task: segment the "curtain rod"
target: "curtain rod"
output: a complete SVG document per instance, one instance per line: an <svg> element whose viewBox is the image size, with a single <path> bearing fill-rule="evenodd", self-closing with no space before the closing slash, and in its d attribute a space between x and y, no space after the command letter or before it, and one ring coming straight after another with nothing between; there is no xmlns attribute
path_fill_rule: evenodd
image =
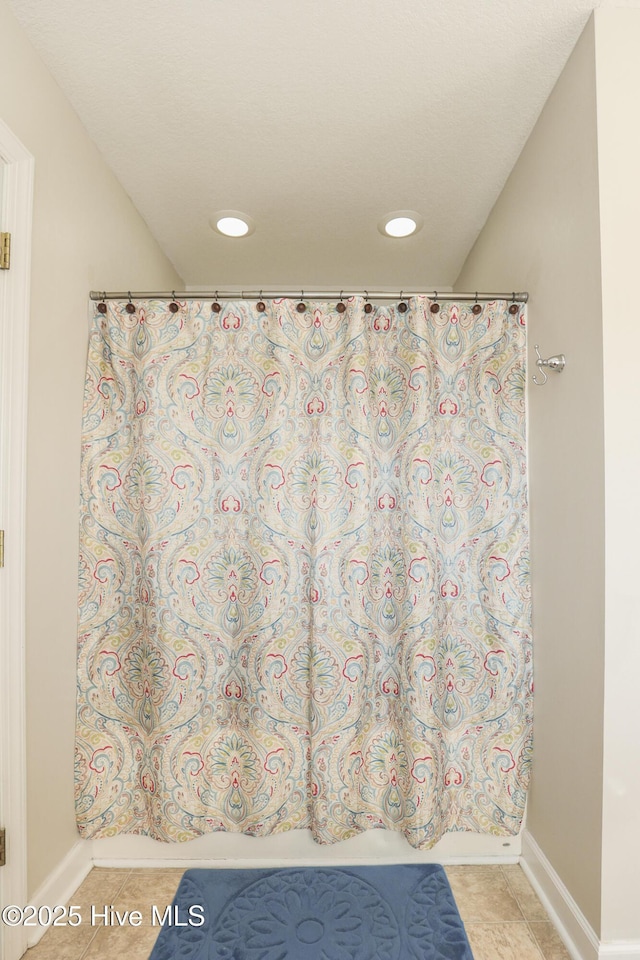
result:
<svg viewBox="0 0 640 960"><path fill-rule="evenodd" d="M421 296L443 301L483 301L506 300L521 303L527 303L529 298L528 292L500 292L494 293L467 292L463 293L451 292L439 293L435 291L413 291L401 290L399 294L386 291L316 291L300 290L272 292L267 290L251 291L207 291L133 292L129 291L119 292L90 291L90 300L95 301L122 299L139 300L143 299L176 300L198 300L202 299L225 300L243 299L247 300L302 299L320 300L347 299L357 296L375 300L395 300Z"/></svg>

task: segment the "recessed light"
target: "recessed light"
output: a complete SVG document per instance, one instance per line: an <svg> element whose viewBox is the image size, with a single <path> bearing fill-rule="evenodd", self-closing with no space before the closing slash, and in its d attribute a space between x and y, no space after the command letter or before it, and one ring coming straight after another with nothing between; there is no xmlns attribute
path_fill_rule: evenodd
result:
<svg viewBox="0 0 640 960"><path fill-rule="evenodd" d="M408 217L395 217L385 223L385 231L389 236L396 237L405 237L410 235L415 232L417 225L413 219Z"/></svg>
<svg viewBox="0 0 640 960"><path fill-rule="evenodd" d="M239 237L244 236L248 233L249 227L245 221L239 218L233 217L221 217L216 223L216 227L221 234L232 237Z"/></svg>
<svg viewBox="0 0 640 960"><path fill-rule="evenodd" d="M410 236L420 230L423 224L423 221L419 214L412 211L398 211L388 215L378 224L378 228L383 235L394 238L401 238Z"/></svg>
<svg viewBox="0 0 640 960"><path fill-rule="evenodd" d="M251 233L255 228L253 223L249 217L242 213L235 211L221 211L211 219L210 223L213 229L227 237L238 238L246 236Z"/></svg>

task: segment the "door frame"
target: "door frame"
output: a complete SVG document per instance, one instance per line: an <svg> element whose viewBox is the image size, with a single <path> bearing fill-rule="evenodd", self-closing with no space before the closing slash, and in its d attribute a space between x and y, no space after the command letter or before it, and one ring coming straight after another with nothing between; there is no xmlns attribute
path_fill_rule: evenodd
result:
<svg viewBox="0 0 640 960"><path fill-rule="evenodd" d="M0 528L5 530L5 567L0 572L0 815L7 832L7 864L0 869L0 905L26 906L27 891L26 736L25 636L26 460L29 310L31 275L31 241L33 198L34 158L0 118L0 160L3 164L2 199L0 206L0 230L11 232L11 267L0 274ZM0 954L7 960L19 960L26 948L26 930L22 927L9 927L0 923Z"/></svg>

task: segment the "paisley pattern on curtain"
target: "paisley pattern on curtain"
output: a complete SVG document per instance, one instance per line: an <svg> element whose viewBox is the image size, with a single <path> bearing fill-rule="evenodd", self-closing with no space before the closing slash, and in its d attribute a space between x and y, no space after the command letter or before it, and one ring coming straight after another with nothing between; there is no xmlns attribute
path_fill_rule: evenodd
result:
<svg viewBox="0 0 640 960"><path fill-rule="evenodd" d="M416 297L405 314L391 306L365 312L363 299L352 298L344 315L331 303L309 303L303 315L290 300L273 300L259 313L254 302L228 302L217 315L209 302L180 302L176 313L160 300L140 301L132 315L115 300L93 318L83 420L76 775L77 822L86 838L133 832L175 842L220 829L258 835L307 827L319 843L333 843L374 827L401 831L413 847L428 848L450 830L511 835L521 827L530 768L532 685L525 437L524 308L513 316L506 301L490 302L475 317L469 304L445 302L435 314L428 298Z"/></svg>

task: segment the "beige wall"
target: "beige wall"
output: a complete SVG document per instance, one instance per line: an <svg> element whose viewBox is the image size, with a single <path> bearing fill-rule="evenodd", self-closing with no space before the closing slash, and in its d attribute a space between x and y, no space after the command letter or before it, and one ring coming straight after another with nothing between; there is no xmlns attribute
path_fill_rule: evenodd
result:
<svg viewBox="0 0 640 960"><path fill-rule="evenodd" d="M528 808L528 828L596 931L600 927L604 628L604 507L602 327L594 43L594 23L590 21L568 62L457 281L457 290L494 289L529 290L528 327L530 365L535 371L533 345L538 342L543 356L563 352L568 356L566 370L543 387L529 386L530 484L535 681L534 773Z"/></svg>
<svg viewBox="0 0 640 960"><path fill-rule="evenodd" d="M640 475L640 316L635 299L640 260L640 113L638 107L640 92L640 9L604 9L596 11L597 104L602 258L604 363L606 571L606 632L604 732L602 938L640 940L640 737L638 733L637 711L640 670L640 564L637 557L640 534L640 498L636 492Z"/></svg>
<svg viewBox="0 0 640 960"><path fill-rule="evenodd" d="M640 431L631 429L640 408L640 381L634 361L640 353L640 321L630 305L629 286L637 274L640 189L635 188L640 141L640 125L632 91L640 89L640 70L636 56L640 34L640 11L599 10L584 32L459 277L456 289L529 289L529 346L538 341L544 354L567 352L567 371L530 393L530 484L536 663L535 773L529 802L528 827L594 928L600 930L602 872L602 938L639 938L637 865L640 861L640 772L632 710L637 698L634 679L640 674L640 577L628 554L640 535L640 501L629 494L632 478L640 473ZM75 676L76 575L80 411L87 331L86 300L90 288L181 288L181 282L8 11L0 0L0 116L36 157L28 447L27 690L28 702L29 892L34 891L76 841L72 789ZM604 516L607 530L605 581ZM598 80L596 141L596 63ZM607 604L605 660L605 587Z"/></svg>
<svg viewBox="0 0 640 960"><path fill-rule="evenodd" d="M161 252L135 208L106 165L61 92L29 44L4 1L0 0L0 116L35 158L35 178L31 328L30 333L27 522L27 717L28 757L28 886L31 894L76 842L73 802L73 749L75 694L75 659L80 420L87 337L87 296L89 289L181 289L182 281Z"/></svg>

